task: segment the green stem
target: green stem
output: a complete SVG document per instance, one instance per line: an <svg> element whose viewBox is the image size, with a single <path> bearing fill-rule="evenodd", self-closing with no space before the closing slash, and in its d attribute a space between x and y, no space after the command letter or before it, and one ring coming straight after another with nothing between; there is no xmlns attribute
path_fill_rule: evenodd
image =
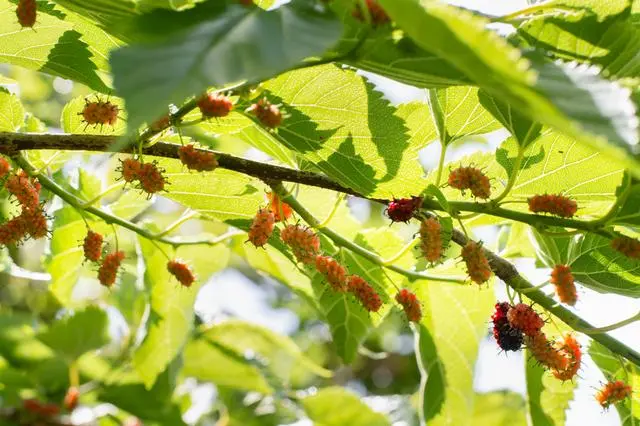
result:
<svg viewBox="0 0 640 426"><path fill-rule="evenodd" d="M83 204L83 208L85 208L91 206L102 199L103 198L107 195L118 189L122 188L125 184L124 180L123 182L119 182L114 184L110 186L104 191L92 199L88 201L87 201Z"/></svg>
<svg viewBox="0 0 640 426"><path fill-rule="evenodd" d="M218 244L223 241L218 239L183 242L156 236L147 230L138 226L133 223L126 220L110 214L100 209L91 206L85 207L83 201L73 195L65 190L54 181L44 174L38 172L33 165L26 160L23 155L19 154L13 158L17 165L23 169L29 175L37 178L41 185L62 199L66 203L80 211L84 211L102 219L108 224L117 225L132 231L146 239L160 242L174 246L201 244L204 245L213 245ZM229 234L225 234L225 239L229 238Z"/></svg>
<svg viewBox="0 0 640 426"><path fill-rule="evenodd" d="M166 236L178 227L187 221L196 217L200 214L194 211L190 211L186 214L184 214L171 224L165 229L161 232L155 234L155 237L158 238Z"/></svg>
<svg viewBox="0 0 640 426"><path fill-rule="evenodd" d="M318 225L315 229L319 229L325 227L333 218L344 198L345 194L339 194L336 201L333 207L328 216L320 223Z"/></svg>
<svg viewBox="0 0 640 426"><path fill-rule="evenodd" d="M603 327L583 329L575 328L578 331L588 335L593 335L602 333L606 333L625 326L640 320L640 312L633 316L624 320Z"/></svg>
<svg viewBox="0 0 640 426"><path fill-rule="evenodd" d="M446 147L441 141L441 150L439 159L435 185L439 187L442 177L442 175L445 162L446 152Z"/></svg>
<svg viewBox="0 0 640 426"><path fill-rule="evenodd" d="M317 230L329 238L337 245L345 248L361 256L374 263L404 276L412 280L433 280L445 282L462 283L466 280L461 277L441 276L431 275L408 270L399 267L395 265L385 265L383 259L378 255L348 240L329 228L324 227ZM313 228L317 228L319 221L296 200L284 187L281 182L270 182L271 189L285 202L291 206L294 211Z"/></svg>
<svg viewBox="0 0 640 426"><path fill-rule="evenodd" d="M528 7L509 14L497 17L492 18L490 22L499 22L508 23L513 20L520 17L547 10L552 9L567 10L567 8L563 8L559 6L553 2L547 2Z"/></svg>
<svg viewBox="0 0 640 426"><path fill-rule="evenodd" d="M397 254L392 257L388 259L383 260L383 265L387 266L394 263L409 251L413 249L415 246L420 240L420 238L416 237L402 248Z"/></svg>

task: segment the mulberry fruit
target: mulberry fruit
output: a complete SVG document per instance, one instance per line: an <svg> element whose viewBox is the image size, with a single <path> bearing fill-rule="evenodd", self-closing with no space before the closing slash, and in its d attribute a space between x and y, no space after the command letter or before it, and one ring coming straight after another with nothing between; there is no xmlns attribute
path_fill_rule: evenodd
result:
<svg viewBox="0 0 640 426"><path fill-rule="evenodd" d="M554 284L559 300L563 303L573 306L577 300L577 293L573 275L572 275L570 266L566 265L557 265L552 269L550 282Z"/></svg>
<svg viewBox="0 0 640 426"><path fill-rule="evenodd" d="M293 212L292 208L286 203L280 200L277 194L271 192L267 194L270 203L269 206L270 209L273 213L277 222L284 221L288 219L292 216Z"/></svg>
<svg viewBox="0 0 640 426"><path fill-rule="evenodd" d="M562 352L557 349L553 343L548 340L544 333L541 332L532 336L526 336L525 341L527 348L538 362L542 365L553 370L561 371L566 370L569 364L569 360Z"/></svg>
<svg viewBox="0 0 640 426"><path fill-rule="evenodd" d="M527 336L532 336L538 334L544 325L544 321L537 312L534 311L530 306L523 303L519 303L508 310L507 314L507 318L511 326L520 330Z"/></svg>
<svg viewBox="0 0 640 426"><path fill-rule="evenodd" d="M574 338L576 337L569 333L564 336L562 341L555 343L560 352L567 360L567 364L564 369L557 369L551 372L556 378L563 381L570 380L576 375L581 365L582 352L580 343Z"/></svg>
<svg viewBox="0 0 640 426"><path fill-rule="evenodd" d="M496 303L494 312L492 316L493 328L493 335L500 348L505 351L517 351L521 348L524 338L521 330L511 326L507 318L507 313L512 306L507 302L502 302L500 303Z"/></svg>
<svg viewBox="0 0 640 426"><path fill-rule="evenodd" d="M233 108L233 104L230 98L224 95L217 93L207 93L197 101L197 105L200 110L202 115L209 118L215 117L218 118L227 116Z"/></svg>
<svg viewBox="0 0 640 426"><path fill-rule="evenodd" d="M347 271L343 266L330 256L326 256L318 255L316 258L315 263L317 271L325 277L334 291L339 292L345 292L347 289Z"/></svg>
<svg viewBox="0 0 640 426"><path fill-rule="evenodd" d="M349 291L356 297L367 311L373 312L377 312L383 304L378 294L374 288L362 278L356 275L353 275L349 277L347 286Z"/></svg>
<svg viewBox="0 0 640 426"><path fill-rule="evenodd" d="M289 225L281 231L280 236L283 242L289 246L290 246L295 256L298 261L307 264L311 264L315 262L316 257L319 253L320 249L320 241L318 237L311 229L298 225Z"/></svg>
<svg viewBox="0 0 640 426"><path fill-rule="evenodd" d="M382 25L391 21L389 17L384 10L380 5L377 0L366 0L367 9L368 9L372 24L375 26ZM360 4L358 4L351 15L356 19L360 21L364 21L364 16L360 6Z"/></svg>
<svg viewBox="0 0 640 426"><path fill-rule="evenodd" d="M619 402L629 397L632 393L632 388L624 382L620 380L615 381L611 381L607 383L596 393L595 398L600 405L604 408L608 408L612 404Z"/></svg>
<svg viewBox="0 0 640 426"><path fill-rule="evenodd" d="M9 177L5 183L5 186L9 193L15 197L23 208L30 209L36 209L39 205L39 183L38 186L33 185L35 181L31 179L22 171Z"/></svg>
<svg viewBox="0 0 640 426"><path fill-rule="evenodd" d="M429 218L422 221L420 228L421 251L426 260L433 263L441 259L443 249L442 236L442 228L440 223L434 218Z"/></svg>
<svg viewBox="0 0 640 426"><path fill-rule="evenodd" d="M37 14L37 4L36 0L20 0L17 7L16 12L19 24L24 28L31 28L35 25Z"/></svg>
<svg viewBox="0 0 640 426"><path fill-rule="evenodd" d="M201 172L204 171L214 171L218 166L218 162L215 156L212 152L197 150L193 144L191 144L180 147L178 151L179 157L181 161L189 170L193 170Z"/></svg>
<svg viewBox="0 0 640 426"><path fill-rule="evenodd" d="M125 182L130 183L139 180L142 170L142 164L139 160L132 158L127 158L121 161L120 159L121 165L117 170L121 173L122 178Z"/></svg>
<svg viewBox="0 0 640 426"><path fill-rule="evenodd" d="M166 181L163 175L163 171L154 163L143 163L139 174L140 188L150 196L155 193L162 191L166 183Z"/></svg>
<svg viewBox="0 0 640 426"><path fill-rule="evenodd" d="M622 236L616 238L611 241L611 247L615 250L630 258L635 259L640 259L640 241L626 236Z"/></svg>
<svg viewBox="0 0 640 426"><path fill-rule="evenodd" d="M116 105L107 100L106 102L99 99L96 101L91 102L87 99L85 99L85 105L82 112L77 113L83 117L83 120L86 124L95 126L100 125L115 125L117 121L120 108Z"/></svg>
<svg viewBox="0 0 640 426"><path fill-rule="evenodd" d="M11 166L8 161L4 158L0 157L0 179L1 179L7 176L11 170Z"/></svg>
<svg viewBox="0 0 640 426"><path fill-rule="evenodd" d="M276 128L281 125L284 117L278 106L271 103L265 98L264 98L253 104L246 111L255 115L262 124L269 128Z"/></svg>
<svg viewBox="0 0 640 426"><path fill-rule="evenodd" d="M481 170L473 167L460 167L451 171L448 180L449 186L463 191L469 189L474 197L481 199L489 199L491 192L491 187L489 179Z"/></svg>
<svg viewBox="0 0 640 426"><path fill-rule="evenodd" d="M255 247L262 247L267 243L274 229L275 219L273 213L265 209L260 209L256 215L250 228L248 234L248 239Z"/></svg>
<svg viewBox="0 0 640 426"><path fill-rule="evenodd" d="M419 322L422 317L422 312L420 304L415 294L406 289L402 289L396 294L395 298L398 303L402 306L408 320L412 322Z"/></svg>
<svg viewBox="0 0 640 426"><path fill-rule="evenodd" d="M167 263L167 268L170 273L179 281L182 286L187 287L191 287L191 286L195 280L195 276L191 270L188 265L183 262L176 260L172 260Z"/></svg>
<svg viewBox="0 0 640 426"><path fill-rule="evenodd" d="M98 271L98 278L100 282L103 286L110 287L115 283L117 276L118 269L120 268L121 263L124 259L125 255L123 251L118 251L107 254L104 258L103 261Z"/></svg>
<svg viewBox="0 0 640 426"><path fill-rule="evenodd" d="M410 220L422 204L422 197L411 197L413 198L401 199L395 199L389 203L386 212L389 218L394 222L406 222Z"/></svg>
<svg viewBox="0 0 640 426"><path fill-rule="evenodd" d="M466 245L462 248L461 255L467 267L468 274L471 280L478 284L482 284L490 279L492 271L481 244L471 240L469 240Z"/></svg>
<svg viewBox="0 0 640 426"><path fill-rule="evenodd" d="M570 218L574 216L577 211L577 203L569 198L561 195L547 194L538 195L528 198L529 210L534 213L547 213L565 218Z"/></svg>
<svg viewBox="0 0 640 426"><path fill-rule="evenodd" d="M96 262L101 259L102 255L103 236L96 232L89 230L83 242L83 249L85 258L90 261Z"/></svg>

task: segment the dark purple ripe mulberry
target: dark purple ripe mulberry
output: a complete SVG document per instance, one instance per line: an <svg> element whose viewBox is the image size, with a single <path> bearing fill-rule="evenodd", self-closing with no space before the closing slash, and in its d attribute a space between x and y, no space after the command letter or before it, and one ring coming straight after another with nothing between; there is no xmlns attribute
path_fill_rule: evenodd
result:
<svg viewBox="0 0 640 426"><path fill-rule="evenodd" d="M496 303L494 312L492 316L493 326L493 334L496 341L500 348L505 351L516 351L520 350L524 340L522 331L511 326L507 318L507 314L511 306L508 302L503 302L499 303Z"/></svg>

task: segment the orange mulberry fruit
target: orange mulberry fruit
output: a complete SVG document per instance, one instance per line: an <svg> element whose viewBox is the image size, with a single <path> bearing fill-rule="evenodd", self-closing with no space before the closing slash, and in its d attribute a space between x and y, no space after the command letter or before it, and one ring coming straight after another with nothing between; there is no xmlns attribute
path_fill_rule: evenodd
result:
<svg viewBox="0 0 640 426"><path fill-rule="evenodd" d="M527 336L532 336L539 333L544 325L544 321L537 312L530 307L530 306L523 303L519 303L509 309L507 313L507 318L511 326L520 330Z"/></svg>
<svg viewBox="0 0 640 426"><path fill-rule="evenodd" d="M339 292L345 292L347 289L347 270L337 261L329 256L318 255L315 260L316 270L325 277L334 291Z"/></svg>
<svg viewBox="0 0 640 426"><path fill-rule="evenodd" d="M142 164L139 176L140 188L149 195L162 191L166 183L166 181L163 175L163 170L158 167L155 163L145 163Z"/></svg>
<svg viewBox="0 0 640 426"><path fill-rule="evenodd" d="M214 153L205 151L197 150L193 144L189 144L181 147L178 150L179 157L181 161L189 170L204 171L212 171L218 167L218 162Z"/></svg>
<svg viewBox="0 0 640 426"><path fill-rule="evenodd" d="M191 286L195 280L195 276L189 266L183 262L176 260L172 260L167 263L167 268L170 273L179 281L182 286L187 287L191 287Z"/></svg>
<svg viewBox="0 0 640 426"><path fill-rule="evenodd" d="M4 158L0 158L0 179L1 179L8 175L11 170L11 166L8 161Z"/></svg>
<svg viewBox="0 0 640 426"><path fill-rule="evenodd" d="M197 101L197 105L200 110L202 115L209 118L214 117L224 117L228 115L233 108L233 104L230 98L220 93L207 93Z"/></svg>
<svg viewBox="0 0 640 426"><path fill-rule="evenodd" d="M116 124L120 110L118 106L109 101L103 101L99 99L96 101L91 102L87 99L85 99L85 105L81 113L77 113L82 116L84 121L87 125L93 125L94 127L98 125L110 125L112 126Z"/></svg>
<svg viewBox="0 0 640 426"><path fill-rule="evenodd" d="M408 320L414 322L419 322L422 317L422 312L420 304L415 294L406 289L402 289L396 294L395 298L398 303L402 306Z"/></svg>
<svg viewBox="0 0 640 426"><path fill-rule="evenodd" d="M318 237L311 229L298 225L289 225L281 231L280 236L283 242L289 246L290 246L295 256L298 261L307 264L311 264L315 262L316 257L319 253L320 249L320 241Z"/></svg>
<svg viewBox="0 0 640 426"><path fill-rule="evenodd" d="M48 234L47 218L40 206L35 209L24 209L21 215L24 219L27 226L27 232L32 238L37 239L43 238Z"/></svg>
<svg viewBox="0 0 640 426"><path fill-rule="evenodd" d="M394 222L408 222L413 216L416 210L418 210L422 204L422 197L417 197L413 197L404 199L394 199L389 204L386 210L388 217Z"/></svg>
<svg viewBox="0 0 640 426"><path fill-rule="evenodd" d="M166 114L154 122L149 126L151 130L155 132L159 132L169 127L171 123L171 120L169 114Z"/></svg>
<svg viewBox="0 0 640 426"><path fill-rule="evenodd" d="M134 158L127 158L123 160L120 159L121 164L119 168L115 170L120 172L123 180L128 183L134 182L139 179L142 171L142 163L138 160Z"/></svg>
<svg viewBox="0 0 640 426"><path fill-rule="evenodd" d="M370 15L372 24L375 26L384 24L390 22L390 18L389 17L384 10L380 5L377 0L366 0L366 4ZM364 16L359 3L351 14L354 18L360 21L364 21Z"/></svg>
<svg viewBox="0 0 640 426"><path fill-rule="evenodd" d="M471 240L469 240L466 245L462 248L461 255L467 267L468 274L471 280L478 284L482 284L490 279L492 271L481 244Z"/></svg>
<svg viewBox="0 0 640 426"><path fill-rule="evenodd" d="M37 4L36 0L20 0L17 7L16 12L17 17L20 24L23 28L30 28L34 26L36 21L37 13Z"/></svg>
<svg viewBox="0 0 640 426"><path fill-rule="evenodd" d="M421 248L423 254L426 260L430 262L436 262L441 258L443 249L441 230L442 231L441 225L435 218L429 218L422 221L420 228Z"/></svg>
<svg viewBox="0 0 640 426"><path fill-rule="evenodd" d="M547 213L561 217L570 218L574 216L577 211L577 205L576 201L562 195L548 194L544 194L542 195L535 195L529 198L528 199L529 210L534 213Z"/></svg>
<svg viewBox="0 0 640 426"><path fill-rule="evenodd" d="M542 365L553 370L562 371L566 369L569 364L569 360L562 352L557 349L553 343L548 340L544 333L541 332L531 336L525 336L525 342L528 349L536 360Z"/></svg>
<svg viewBox="0 0 640 426"><path fill-rule="evenodd" d="M277 194L271 192L266 195L269 199L270 204L269 205L270 210L272 211L275 217L276 222L284 221L288 219L292 216L293 212L292 208L286 203L280 200Z"/></svg>
<svg viewBox="0 0 640 426"><path fill-rule="evenodd" d="M69 411L73 411L77 407L80 394L79 388L72 386L68 388L68 389L65 395L63 402L64 407Z"/></svg>
<svg viewBox="0 0 640 426"><path fill-rule="evenodd" d="M103 236L99 233L89 230L83 242L83 249L85 258L90 261L96 262L100 260L102 256Z"/></svg>
<svg viewBox="0 0 640 426"><path fill-rule="evenodd" d="M615 238L611 241L611 247L615 250L630 258L636 259L640 259L640 242L639 240L624 236L619 237Z"/></svg>
<svg viewBox="0 0 640 426"><path fill-rule="evenodd" d="M39 206L39 187L34 186L33 181L22 171L9 177L5 183L5 186L9 193L16 197L16 198L23 208L34 209Z"/></svg>
<svg viewBox="0 0 640 426"><path fill-rule="evenodd" d="M451 171L448 180L449 186L463 191L469 189L474 197L482 199L489 199L491 192L491 187L489 178L479 169L472 167L460 167Z"/></svg>
<svg viewBox="0 0 640 426"><path fill-rule="evenodd" d="M21 242L28 232L28 225L26 220L24 216L21 215L11 219L5 223L0 226L0 245L4 245L17 244Z"/></svg>
<svg viewBox="0 0 640 426"><path fill-rule="evenodd" d="M556 343L556 347L559 349L560 353L564 355L567 360L567 364L564 369L557 369L552 371L553 375L558 379L563 381L570 380L576 375L581 365L582 352L580 343L577 340L574 335L567 333L563 338L563 340Z"/></svg>
<svg viewBox="0 0 640 426"><path fill-rule="evenodd" d="M117 251L108 254L104 257L103 261L98 271L98 278L100 282L103 286L110 287L115 283L117 277L117 273L120 266L125 257L124 251Z"/></svg>
<svg viewBox="0 0 640 426"><path fill-rule="evenodd" d="M552 269L550 282L554 284L559 300L563 303L573 306L577 300L577 293L573 275L572 275L570 266L566 265L557 265Z"/></svg>
<svg viewBox="0 0 640 426"><path fill-rule="evenodd" d="M595 398L603 408L607 408L611 405L621 401L629 397L632 393L632 387L620 380L615 381L611 381L607 383L596 393Z"/></svg>
<svg viewBox="0 0 640 426"><path fill-rule="evenodd" d="M265 98L264 98L253 104L246 111L255 115L262 124L269 128L276 128L280 126L284 117L279 107L271 103Z"/></svg>
<svg viewBox="0 0 640 426"><path fill-rule="evenodd" d="M257 213L249 230L248 235L248 239L255 247L262 247L267 243L274 229L275 223L275 218L272 212L266 209L260 209Z"/></svg>
<svg viewBox="0 0 640 426"><path fill-rule="evenodd" d="M382 302L378 294L374 288L362 278L356 275L351 275L348 279L348 291L352 293L360 302L365 309L370 312L378 312L382 305Z"/></svg>

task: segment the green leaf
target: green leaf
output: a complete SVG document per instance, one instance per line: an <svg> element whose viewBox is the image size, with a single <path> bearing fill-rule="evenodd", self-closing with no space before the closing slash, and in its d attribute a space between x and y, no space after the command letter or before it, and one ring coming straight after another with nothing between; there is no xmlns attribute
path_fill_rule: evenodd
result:
<svg viewBox="0 0 640 426"><path fill-rule="evenodd" d="M536 257L545 265L550 268L552 268L560 264L568 264L571 255L570 251L572 248L572 238L564 236L552 236L543 234L532 228L531 232L535 243L535 247Z"/></svg>
<svg viewBox="0 0 640 426"><path fill-rule="evenodd" d="M159 250L156 245L146 239L140 238L139 240L146 266L145 273L145 284L150 294L151 311L147 327L147 333L144 340L134 353L132 363L147 389L151 388L158 377L181 351L186 343L193 328L194 318L194 304L201 282L197 281L189 288L182 288L176 280L167 270L166 265L168 260L163 252ZM223 245L217 245L209 249L210 258L215 269L221 269L226 266L229 256L228 248ZM172 253L168 246L162 245L163 249L167 254Z"/></svg>
<svg viewBox="0 0 640 426"><path fill-rule="evenodd" d="M25 117L25 111L18 97L1 88L0 89L0 131L13 132L17 131L23 124Z"/></svg>
<svg viewBox="0 0 640 426"><path fill-rule="evenodd" d="M611 208L616 199L616 191L623 178L624 166L620 163L607 158L605 154L552 131L547 131L537 139L524 151L522 160L519 164L520 171L514 185L505 200L520 202L508 205L510 209L528 212L528 205L522 202L532 196L539 194L562 194L575 200L579 208L578 213L579 217L600 217ZM481 157L476 163L474 155L470 160L481 167L487 164L486 159L494 160L486 171L487 175L500 180L504 174L511 175L518 164L517 160L519 147L514 138L508 138L496 152L495 159L490 157ZM449 195L456 193L445 190L447 197L451 199Z"/></svg>
<svg viewBox="0 0 640 426"><path fill-rule="evenodd" d="M541 135L542 125L539 123L531 120L509 105L499 100L482 90L479 94L479 98L481 103L511 134L522 148L526 147Z"/></svg>
<svg viewBox="0 0 640 426"><path fill-rule="evenodd" d="M86 352L100 348L110 341L107 328L108 319L105 311L96 307L87 307L85 310L78 311L71 315L57 320L52 324L50 328L43 333L39 335L39 339L66 358L70 362L77 359Z"/></svg>
<svg viewBox="0 0 640 426"><path fill-rule="evenodd" d="M110 50L119 45L119 41L85 20L49 2L38 1L38 17L33 31L22 29L16 18L15 11L16 3L8 0L0 0L0 62L6 63L44 72L82 83L95 90L102 92L108 92L107 78L108 66L106 59Z"/></svg>
<svg viewBox="0 0 640 426"><path fill-rule="evenodd" d="M572 6L577 6L575 12L562 11L561 14L535 18L525 21L518 29L518 34L535 48L542 49L563 60L573 60L599 65L606 76L618 78L627 77L637 77L640 73L640 34L629 19L629 0L615 0L607 2L591 1L582 3L558 1L553 3L560 5L568 3Z"/></svg>
<svg viewBox="0 0 640 426"><path fill-rule="evenodd" d="M526 404L522 396L514 392L501 391L503 392L496 392L476 394L475 399L473 419L473 424L480 426L527 426L527 421L525 411Z"/></svg>
<svg viewBox="0 0 640 426"><path fill-rule="evenodd" d="M488 133L501 128L499 124L479 102L478 89L474 87L454 87L445 89L431 89L428 93L429 106L441 140L444 146L454 141L470 135Z"/></svg>
<svg viewBox="0 0 640 426"><path fill-rule="evenodd" d="M386 32L369 36L359 50L355 59L348 58L345 62L358 68L391 78L406 84L424 88L453 86L460 85L468 85L470 81L467 76L443 58L421 48L408 37L401 34Z"/></svg>
<svg viewBox="0 0 640 426"><path fill-rule="evenodd" d="M640 205L640 186L635 181L632 183L625 181L621 185L618 195L618 197L623 199L619 200L620 204L612 220L614 223L625 224L632 226L640 226L640 212L638 209L638 205Z"/></svg>
<svg viewBox="0 0 640 426"><path fill-rule="evenodd" d="M630 297L640 297L640 265L636 260L631 259L612 249L608 239L592 234L587 234L581 238L572 241L570 264L575 280L586 286L598 292L619 294Z"/></svg>
<svg viewBox="0 0 640 426"><path fill-rule="evenodd" d="M566 410L569 403L573 398L574 389L577 384L572 381L561 382L554 377L540 365L532 361L526 362L526 377L528 401L528 412L534 426L564 426L566 417ZM524 359L527 360L532 357L525 351Z"/></svg>
<svg viewBox="0 0 640 426"><path fill-rule="evenodd" d="M450 212L450 206L446 197L440 188L433 184L429 184L425 190L422 194L423 197L429 197L427 198L435 197L439 204L442 209L447 212Z"/></svg>
<svg viewBox="0 0 640 426"><path fill-rule="evenodd" d="M422 377L420 408L423 418L430 425L473 425L474 400L475 394L473 387L474 368L480 341L486 333L486 323L496 299L491 291L479 291L475 285L455 285L444 283L420 281L414 284L417 296L423 306L423 318L420 324L420 337L416 349L416 356L423 371L432 372L432 377ZM427 349L423 355L421 349ZM456 307L453 314L452 306Z"/></svg>
<svg viewBox="0 0 640 426"><path fill-rule="evenodd" d="M118 98L95 94L85 96L79 96L73 99L66 104L62 112L61 119L61 126L64 131L68 133L81 134L100 134L104 135L123 134L126 129L126 116L124 113L124 102ZM108 125L98 125L100 124L89 125L83 118L82 113L86 105L93 102L110 102L119 108L118 118L114 126Z"/></svg>
<svg viewBox="0 0 640 426"><path fill-rule="evenodd" d="M82 266L83 256L82 242L87 232L86 226L81 217L76 210L70 207L65 207L55 212L53 231L50 246L50 257L47 263L47 270L51 275L51 283L49 289L62 305L67 305L71 300L71 295L79 277Z"/></svg>
<svg viewBox="0 0 640 426"><path fill-rule="evenodd" d="M163 35L155 43L133 44L114 52L111 59L115 85L119 93L125 98L130 119L130 129L135 129L142 123L152 121L165 112L168 104L182 102L185 98L201 93L209 86L222 86L244 80L256 82L280 73L296 65L306 58L321 55L338 40L342 26L331 14L319 11L306 2L298 0L268 12L258 8L249 8L225 2L206 2L184 12L156 11L142 17L134 25L137 31L146 32L148 36Z"/></svg>
<svg viewBox="0 0 640 426"><path fill-rule="evenodd" d="M211 173L194 173L187 171L179 160L158 159L159 166L167 170L164 174L171 184L167 188L168 192L164 196L180 203L197 211L207 217L224 221L230 221L237 225L240 218L247 226L257 211L265 202L264 194L267 188L260 181L240 173L222 169L218 169Z"/></svg>
<svg viewBox="0 0 640 426"><path fill-rule="evenodd" d="M90 2L86 2L81 0L55 0L55 2L68 9L85 17L97 22L107 31L112 30L119 20L130 18L136 14L136 2L132 0L94 0Z"/></svg>
<svg viewBox="0 0 640 426"><path fill-rule="evenodd" d="M321 390L316 394L303 399L302 404L308 417L318 426L390 426L390 421L384 415L375 412L361 401L359 397L343 388L337 387L328 387Z"/></svg>
<svg viewBox="0 0 640 426"><path fill-rule="evenodd" d="M640 371L638 371L638 367L631 363L623 360L614 354L607 348L596 341L592 341L589 350L589 355L605 376L606 380L610 381L621 380L632 387L632 393L631 398L627 398L620 403L615 404L623 426L632 426L640 423L640 418L637 414L640 409L640 398L637 393L640 389Z"/></svg>
<svg viewBox="0 0 640 426"><path fill-rule="evenodd" d="M631 154L629 146L638 143L637 120L634 116L635 108L630 100L629 91L621 89L615 84L601 79L596 71L587 67L552 62L537 53L527 54L527 61L522 57L522 53L490 30L486 29L487 20L465 10L434 1L420 2L416 0L380 0L381 4L391 17L418 45L449 61L483 89L492 95L522 112L526 116L559 129L613 158L619 159L632 169L635 174L640 174L640 168Z"/></svg>
<svg viewBox="0 0 640 426"><path fill-rule="evenodd" d="M424 187L423 170L418 161L418 151L436 138L435 128L423 119L429 114L426 105L417 102L400 106L397 111L362 77L351 71L331 65L289 72L265 84L265 88L271 92L274 102L284 102L283 110L291 116L277 129L280 140L290 149L296 152L340 183L363 194L374 197L400 197L418 194ZM322 85L313 83L323 81Z"/></svg>
<svg viewBox="0 0 640 426"><path fill-rule="evenodd" d="M273 380L271 374L280 385L287 386L299 371L326 378L331 376L331 372L319 366L304 355L291 339L277 334L263 327L240 321L228 321L204 329L201 334L187 345L185 352L185 373L203 379L210 380L219 385L268 393L271 387L268 383ZM233 370L239 374L232 374ZM250 357L244 356L251 353Z"/></svg>

